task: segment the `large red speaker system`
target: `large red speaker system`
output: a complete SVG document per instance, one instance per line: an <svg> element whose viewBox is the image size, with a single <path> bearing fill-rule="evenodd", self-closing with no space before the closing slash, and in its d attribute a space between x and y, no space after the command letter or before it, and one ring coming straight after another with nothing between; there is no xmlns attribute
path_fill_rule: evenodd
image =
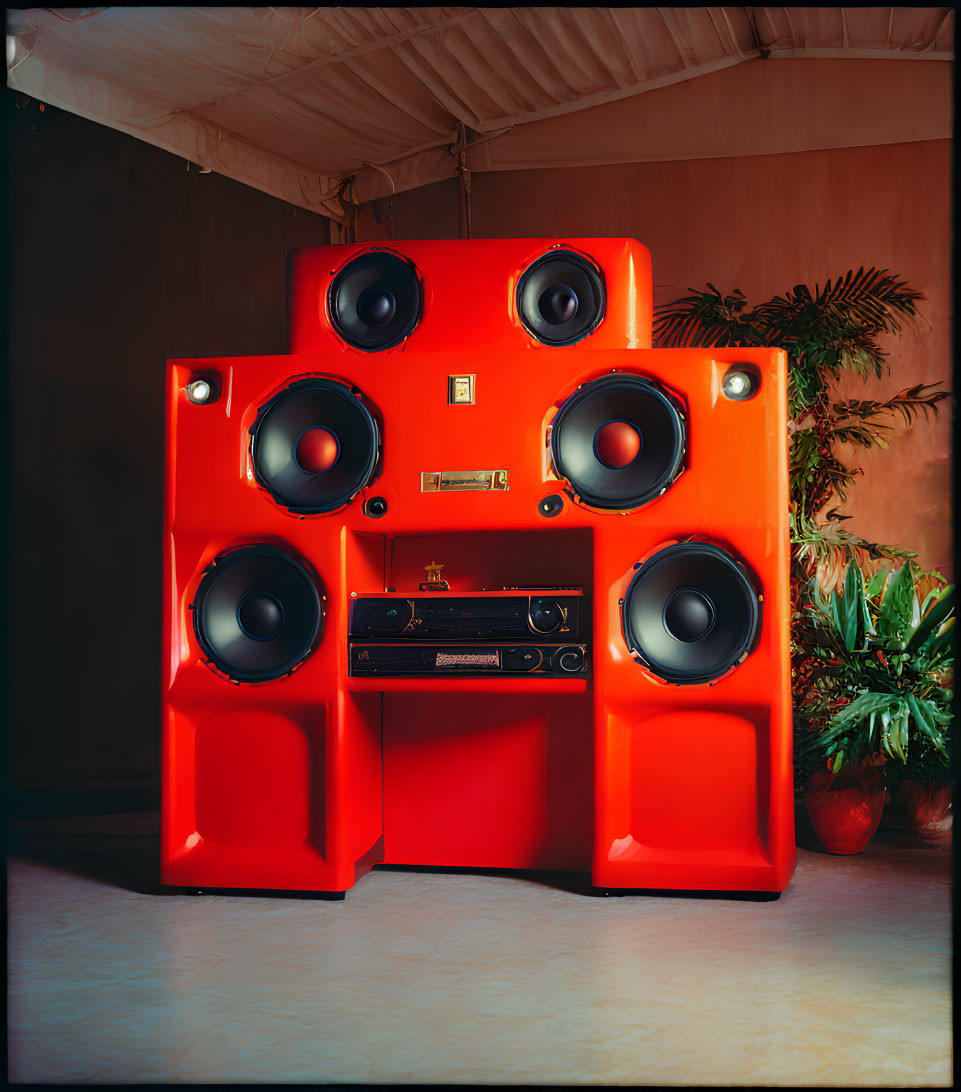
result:
<svg viewBox="0 0 961 1092"><path fill-rule="evenodd" d="M293 260L291 355L170 361L168 371L164 599L162 881L180 887L344 892L376 863L571 871L606 889L783 891L795 868L789 651L786 360L774 349L652 350L650 255L633 239L574 239L355 244L306 250Z"/></svg>

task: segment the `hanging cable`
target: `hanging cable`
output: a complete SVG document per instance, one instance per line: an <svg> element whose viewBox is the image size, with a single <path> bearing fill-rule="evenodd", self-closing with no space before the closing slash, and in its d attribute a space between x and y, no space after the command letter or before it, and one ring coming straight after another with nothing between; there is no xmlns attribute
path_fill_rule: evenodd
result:
<svg viewBox="0 0 961 1092"><path fill-rule="evenodd" d="M392 190L391 196L388 200L389 226L389 237L392 242L394 238L393 200L396 190L393 178L386 169L378 165L363 161L363 165L365 168L378 170L386 176L391 184Z"/></svg>
<svg viewBox="0 0 961 1092"><path fill-rule="evenodd" d="M455 158L455 166L460 182L460 187L463 197L467 238L472 239L471 206L471 184L465 123L459 122L457 131L459 138L457 142L449 146L449 151Z"/></svg>

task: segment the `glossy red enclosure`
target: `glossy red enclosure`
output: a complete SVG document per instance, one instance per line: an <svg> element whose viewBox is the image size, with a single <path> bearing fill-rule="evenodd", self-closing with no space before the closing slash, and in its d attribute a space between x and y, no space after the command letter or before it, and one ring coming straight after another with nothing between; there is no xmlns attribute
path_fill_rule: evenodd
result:
<svg viewBox="0 0 961 1092"><path fill-rule="evenodd" d="M763 349L651 350L650 262L637 241L604 239L562 244L589 257L603 273L603 317L573 331L571 344L551 344L600 283L581 268L535 286L534 336L510 315L525 267L556 244L537 240L397 243L396 253L417 265L424 304L413 330L386 351L360 350L325 328L316 301L330 299L330 272L370 246L318 248L294 261L292 355L171 361L168 369L164 596L162 881L195 887L344 892L375 863L571 870L604 888L781 891L795 867L789 690L786 363L782 351ZM439 574L455 594L522 588L580 588L588 625L587 671L579 676L366 678L348 671L348 620L351 602L368 595L431 596L418 588ZM364 306L377 322L344 326L357 341L395 321L407 289L379 280ZM691 667L704 632L719 634L738 611L745 617L728 659L701 672ZM260 566L220 615L216 578L253 546ZM653 607L643 601L663 559L695 547L695 561ZM258 680L258 649L272 650L276 621L299 629L276 678ZM720 557L731 588L704 599L697 581ZM254 668L225 668L238 625ZM637 432L611 456L604 445L612 423ZM305 590L274 596L271 564ZM306 468L297 461L318 432L323 460ZM645 460L660 460L664 468L645 478Z"/></svg>
<svg viewBox="0 0 961 1092"><path fill-rule="evenodd" d="M416 241L376 244L376 249L405 256L415 265L423 281L422 317L405 344L403 352L445 350L483 344L489 349L525 349L554 351L527 332L518 314L517 288L525 271L539 259L559 250L585 256L600 269L606 291L605 315L593 333L577 344L582 348L634 348L651 346L653 306L652 268L649 250L634 239L610 238L573 240L499 239ZM368 242L305 249L290 255L290 352L295 353L356 353L331 327L329 290L334 279L350 260L373 249Z"/></svg>

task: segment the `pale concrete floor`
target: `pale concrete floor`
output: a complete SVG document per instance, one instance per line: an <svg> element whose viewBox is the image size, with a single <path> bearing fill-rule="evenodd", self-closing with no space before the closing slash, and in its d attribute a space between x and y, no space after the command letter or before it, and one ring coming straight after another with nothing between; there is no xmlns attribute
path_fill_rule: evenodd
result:
<svg viewBox="0 0 961 1092"><path fill-rule="evenodd" d="M951 860L949 835L932 845L888 835L854 858L800 850L796 878L775 902L664 896L590 897L533 878L508 875L375 871L360 881L343 902L250 897L145 894L121 851L69 856L35 840L43 852L9 861L9 1077L14 1082L97 1083L239 1082L710 1085L949 1086L951 1082ZM127 845L154 843L152 833L130 816ZM85 821L96 845L96 821Z"/></svg>

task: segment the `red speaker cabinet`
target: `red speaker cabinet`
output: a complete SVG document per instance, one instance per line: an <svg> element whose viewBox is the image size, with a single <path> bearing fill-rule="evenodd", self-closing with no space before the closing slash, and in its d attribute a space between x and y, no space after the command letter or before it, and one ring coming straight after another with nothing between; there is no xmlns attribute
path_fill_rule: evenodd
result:
<svg viewBox="0 0 961 1092"><path fill-rule="evenodd" d="M786 361L780 349L652 350L650 256L635 240L425 242L316 248L293 260L292 355L171 361L168 369L164 595L162 880L178 887L342 892L375 863L555 870L587 874L597 888L782 891L795 867L789 653Z"/></svg>

